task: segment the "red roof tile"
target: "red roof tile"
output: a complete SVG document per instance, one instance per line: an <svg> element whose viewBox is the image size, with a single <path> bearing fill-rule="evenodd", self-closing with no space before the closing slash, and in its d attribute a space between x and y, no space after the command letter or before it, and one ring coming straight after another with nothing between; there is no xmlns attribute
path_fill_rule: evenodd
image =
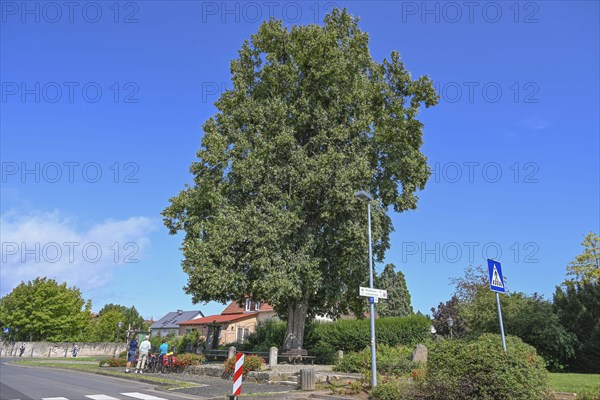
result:
<svg viewBox="0 0 600 400"><path fill-rule="evenodd" d="M194 319L178 323L180 325L206 325L210 324L214 322L219 323L226 323L245 319L249 318L256 317L257 313L239 313L235 314L229 314L225 315L219 314L201 318Z"/></svg>

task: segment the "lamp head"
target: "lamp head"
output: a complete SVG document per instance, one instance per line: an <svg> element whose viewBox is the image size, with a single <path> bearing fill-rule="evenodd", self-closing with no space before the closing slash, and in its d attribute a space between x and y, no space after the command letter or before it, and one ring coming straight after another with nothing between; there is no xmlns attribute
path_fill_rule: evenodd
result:
<svg viewBox="0 0 600 400"><path fill-rule="evenodd" d="M373 199L372 195L368 192L363 190L362 190L355 192L355 196L358 200L368 202L368 201L372 201Z"/></svg>

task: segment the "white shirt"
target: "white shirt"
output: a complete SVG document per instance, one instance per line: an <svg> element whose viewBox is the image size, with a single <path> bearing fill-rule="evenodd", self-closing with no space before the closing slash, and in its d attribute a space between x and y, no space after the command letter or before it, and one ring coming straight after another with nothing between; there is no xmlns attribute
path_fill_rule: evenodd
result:
<svg viewBox="0 0 600 400"><path fill-rule="evenodd" d="M146 340L145 340L140 344L139 351L142 352L147 352L151 349L151 345L150 341Z"/></svg>

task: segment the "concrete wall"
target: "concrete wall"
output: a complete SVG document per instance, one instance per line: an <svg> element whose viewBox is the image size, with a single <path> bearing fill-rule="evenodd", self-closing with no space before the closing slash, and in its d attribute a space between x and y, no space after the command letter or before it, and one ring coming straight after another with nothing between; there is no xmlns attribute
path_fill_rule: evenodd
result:
<svg viewBox="0 0 600 400"><path fill-rule="evenodd" d="M78 357L91 356L105 356L109 357L118 356L122 351L126 351L127 347L126 343L74 343L70 342L64 343L38 342L25 342L25 351L22 357L71 357L74 344L79 345L79 350ZM0 341L0 356L4 357L11 356L19 357L19 347L24 342L4 342Z"/></svg>

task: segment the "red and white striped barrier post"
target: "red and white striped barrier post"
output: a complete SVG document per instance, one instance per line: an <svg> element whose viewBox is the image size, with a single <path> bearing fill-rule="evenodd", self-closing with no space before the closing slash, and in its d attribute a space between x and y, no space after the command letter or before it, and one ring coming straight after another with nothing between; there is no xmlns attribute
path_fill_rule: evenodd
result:
<svg viewBox="0 0 600 400"><path fill-rule="evenodd" d="M241 390L243 373L244 355L243 353L237 353L236 356L235 366L234 373L233 394L231 398L235 400L237 396L241 394Z"/></svg>

